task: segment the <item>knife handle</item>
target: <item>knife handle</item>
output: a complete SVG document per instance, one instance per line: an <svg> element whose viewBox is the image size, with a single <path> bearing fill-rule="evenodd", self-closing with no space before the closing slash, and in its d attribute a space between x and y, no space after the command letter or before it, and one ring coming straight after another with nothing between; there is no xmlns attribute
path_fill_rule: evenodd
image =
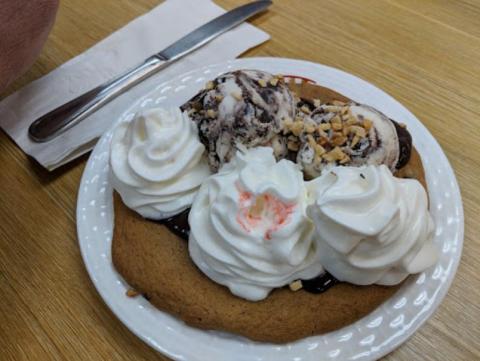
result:
<svg viewBox="0 0 480 361"><path fill-rule="evenodd" d="M35 120L29 127L29 135L31 139L37 142L45 142L50 140L69 129L94 112L149 76L170 64L165 58L155 55L145 60L142 64L95 88L66 103Z"/></svg>

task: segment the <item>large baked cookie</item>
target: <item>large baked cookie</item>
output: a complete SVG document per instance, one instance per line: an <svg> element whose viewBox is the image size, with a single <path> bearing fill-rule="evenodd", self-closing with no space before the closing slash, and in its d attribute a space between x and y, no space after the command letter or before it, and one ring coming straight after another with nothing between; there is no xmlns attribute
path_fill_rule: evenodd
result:
<svg viewBox="0 0 480 361"><path fill-rule="evenodd" d="M274 290L264 301L250 302L232 295L226 288L213 282L197 269L189 257L187 242L170 232L165 226L145 219L129 209L123 204L119 196L115 193L115 225L112 248L113 264L129 285L143 295L156 307L174 315L192 326L204 329L222 330L245 336L253 340L282 343L317 334L321 334L341 328L365 316L394 294L400 286L384 287L375 285L362 287L341 283L320 294L313 294L303 291L293 292L286 288ZM334 100L349 101L345 97L331 90L319 86L306 83L298 84L292 82L288 85L302 98L319 99L325 102ZM417 179L425 186L424 172L419 154L413 148L410 160L396 175Z"/></svg>

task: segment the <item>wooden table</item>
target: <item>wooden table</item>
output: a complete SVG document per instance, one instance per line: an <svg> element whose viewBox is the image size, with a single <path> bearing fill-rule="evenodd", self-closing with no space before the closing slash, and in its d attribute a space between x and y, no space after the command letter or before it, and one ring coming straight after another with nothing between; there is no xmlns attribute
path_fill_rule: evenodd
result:
<svg viewBox="0 0 480 361"><path fill-rule="evenodd" d="M276 0L269 13L254 20L254 24L272 34L270 41L248 52L245 56L272 56L304 59L337 67L367 80L388 92L405 105L422 120L442 146L454 168L462 190L466 223L464 252L457 276L444 302L429 321L405 344L388 356L386 360L480 360L480 155L480 0L449 0L348 0L344 1L304 0ZM0 185L0 288L3 293L0 302L0 359L5 360L161 360L165 359L130 333L105 305L92 285L83 264L77 243L75 224L76 193L87 157L82 158L51 174L27 158L4 133L0 133ZM63 0L55 27L41 56L31 70L10 88L10 92L39 77L91 46L132 19L159 3L154 0ZM217 0L219 4L228 9L245 2L241 0Z"/></svg>

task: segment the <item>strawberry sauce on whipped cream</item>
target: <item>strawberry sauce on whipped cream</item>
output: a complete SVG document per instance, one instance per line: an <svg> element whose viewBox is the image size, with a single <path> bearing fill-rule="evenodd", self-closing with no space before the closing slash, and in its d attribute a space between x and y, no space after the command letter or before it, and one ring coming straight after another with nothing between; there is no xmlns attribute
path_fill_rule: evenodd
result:
<svg viewBox="0 0 480 361"><path fill-rule="evenodd" d="M237 213L237 222L242 226L245 231L250 232L260 230L264 234L263 238L266 240L272 240L272 233L277 231L290 221L291 215L295 208L295 204L288 204L273 195L265 194L256 197L253 193L246 191L241 191L239 195L239 210Z"/></svg>

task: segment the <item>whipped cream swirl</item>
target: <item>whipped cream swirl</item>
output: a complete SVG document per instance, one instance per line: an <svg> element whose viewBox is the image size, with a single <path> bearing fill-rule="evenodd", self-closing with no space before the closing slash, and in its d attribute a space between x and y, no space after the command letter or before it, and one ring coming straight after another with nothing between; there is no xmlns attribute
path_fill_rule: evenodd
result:
<svg viewBox="0 0 480 361"><path fill-rule="evenodd" d="M306 216L306 191L300 170L294 163L286 160L276 162L271 148L259 147L237 153L236 157L204 182L193 204L189 217L191 231L189 241L189 251L194 263L212 280L228 287L233 294L248 300L256 301L265 298L272 289L286 285L297 279L307 279L315 277L323 271L318 259L315 245L312 239L314 225Z"/></svg>
<svg viewBox="0 0 480 361"><path fill-rule="evenodd" d="M186 113L182 113L178 107L169 109L157 108L144 111L136 115L132 122L123 122L118 125L114 132L111 143L110 160L113 186L120 195L123 201L127 206L146 218L157 220L169 217L179 213L190 206L197 191L202 182L210 173L207 162L203 159L204 147L199 141L196 125L191 121Z"/></svg>
<svg viewBox="0 0 480 361"><path fill-rule="evenodd" d="M310 182L307 186L314 201L308 208L307 214L314 220L316 228L316 238L320 261L327 271L340 280L359 285L367 285L371 284L390 285L398 284L410 274L421 272L435 263L438 258L438 252L433 242L434 223L428 211L428 202L426 191L417 180L395 178L385 165L361 167L338 167Z"/></svg>

